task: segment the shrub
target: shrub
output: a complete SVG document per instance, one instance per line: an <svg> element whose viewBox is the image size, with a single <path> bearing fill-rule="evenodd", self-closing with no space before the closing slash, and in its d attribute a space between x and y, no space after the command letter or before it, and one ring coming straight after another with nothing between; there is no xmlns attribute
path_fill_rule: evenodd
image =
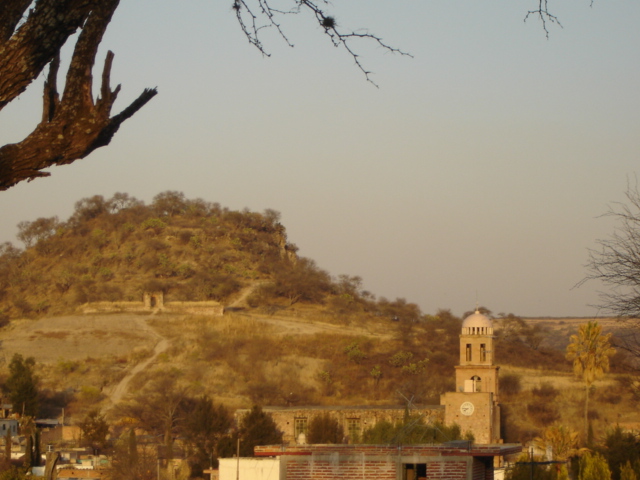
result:
<svg viewBox="0 0 640 480"><path fill-rule="evenodd" d="M545 400L550 401L556 398L560 393L551 383L547 382L543 382L539 387L535 387L532 391L533 395L540 398Z"/></svg>
<svg viewBox="0 0 640 480"><path fill-rule="evenodd" d="M357 364L359 364L362 360L367 358L366 354L360 350L360 344L356 341L345 347L344 352L347 356L349 360Z"/></svg>
<svg viewBox="0 0 640 480"><path fill-rule="evenodd" d="M399 352L393 355L389 360L389 364L394 367L400 367L413 358L413 353L406 351L408 352Z"/></svg>
<svg viewBox="0 0 640 480"><path fill-rule="evenodd" d="M615 405L619 404L622 400L622 396L620 394L610 391L606 391L600 393L597 398L599 402Z"/></svg>
<svg viewBox="0 0 640 480"><path fill-rule="evenodd" d="M500 392L506 395L515 395L520 393L522 389L521 382L521 376L518 374L504 374L500 379Z"/></svg>
<svg viewBox="0 0 640 480"><path fill-rule="evenodd" d="M313 444L336 444L341 443L344 437L344 430L337 420L332 417L329 413L325 413L316 416L309 422L307 438L307 442Z"/></svg>
<svg viewBox="0 0 640 480"><path fill-rule="evenodd" d="M161 232L165 227L166 229L167 224L158 218L151 218L144 221L141 226L143 230L150 230L157 234Z"/></svg>
<svg viewBox="0 0 640 480"><path fill-rule="evenodd" d="M62 374L67 375L75 371L79 367L79 362L70 360L65 360L62 358L60 358L57 363L56 367L58 371Z"/></svg>
<svg viewBox="0 0 640 480"><path fill-rule="evenodd" d="M545 400L538 400L528 405L527 410L529 415L534 421L540 425L547 425L552 423L560 418L560 416L557 408L554 404L550 403Z"/></svg>

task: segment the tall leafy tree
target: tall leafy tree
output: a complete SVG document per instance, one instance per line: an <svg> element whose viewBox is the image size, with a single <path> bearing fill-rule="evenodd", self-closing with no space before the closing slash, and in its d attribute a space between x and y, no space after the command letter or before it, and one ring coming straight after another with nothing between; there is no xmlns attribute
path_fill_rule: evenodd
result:
<svg viewBox="0 0 640 480"><path fill-rule="evenodd" d="M620 480L637 480L637 477L635 472L629 461L627 461L627 463L623 465L621 465L620 470Z"/></svg>
<svg viewBox="0 0 640 480"><path fill-rule="evenodd" d="M625 432L619 425L607 432L602 452L610 467L612 472L612 480L619 480L621 477L621 468L628 463L640 469L640 439L631 432Z"/></svg>
<svg viewBox="0 0 640 480"><path fill-rule="evenodd" d="M580 458L580 467L579 480L611 480L611 473L608 465L604 457L598 453L591 454L587 453Z"/></svg>
<svg viewBox="0 0 640 480"><path fill-rule="evenodd" d="M206 394L195 401L195 404L184 422L184 433L187 440L194 450L192 465L193 472L196 473L196 467L201 470L209 465L214 459L219 440L225 435L232 425L232 416L226 407L221 404L216 405Z"/></svg>
<svg viewBox="0 0 640 480"><path fill-rule="evenodd" d="M283 433L278 429L276 424L272 417L268 413L264 412L260 406L254 406L248 414L243 417L239 428L240 446L240 455L246 457L254 455L254 447L261 445L272 445L282 443L282 437Z"/></svg>
<svg viewBox="0 0 640 480"><path fill-rule="evenodd" d="M82 439L83 443L89 446L93 449L97 451L101 450L106 444L109 431L109 426L102 414L96 409L89 412L83 421L79 425L82 432Z"/></svg>
<svg viewBox="0 0 640 480"><path fill-rule="evenodd" d="M139 393L126 403L117 406L116 410L120 416L134 419L139 422L139 426L155 435L160 435L164 437L165 450L164 454L165 458L172 458L173 442L185 420L189 414L186 410L190 399L188 388L180 383L181 373L177 368L156 372Z"/></svg>
<svg viewBox="0 0 640 480"><path fill-rule="evenodd" d="M38 379L34 373L35 365L35 359L32 357L24 358L19 354L14 354L9 366L9 376L5 382L4 389L13 406L13 411L23 415L34 417L38 415Z"/></svg>
<svg viewBox="0 0 640 480"><path fill-rule="evenodd" d="M312 418L309 423L307 439L307 443L318 444L337 444L342 442L344 437L344 430L337 420L328 413L323 413Z"/></svg>
<svg viewBox="0 0 640 480"><path fill-rule="evenodd" d="M111 477L120 480L153 480L157 478L157 451L155 448L151 449L149 445L138 445L136 440L135 429L131 428L128 432L124 432L120 438L115 442L113 454L111 461Z"/></svg>
<svg viewBox="0 0 640 480"><path fill-rule="evenodd" d="M570 343L567 347L566 359L573 362L574 374L582 380L585 384L585 399L584 416L585 438L588 434L588 415L589 393L591 387L596 379L601 378L605 372L609 371L609 358L615 354L615 349L611 346L610 341L611 334L602 334L602 327L596 322L590 322L586 324L580 325L578 333L571 336Z"/></svg>
<svg viewBox="0 0 640 480"><path fill-rule="evenodd" d="M534 439L534 443L542 450L546 450L550 446L554 460L567 461L569 458L577 453L578 433L574 431L570 428L564 425L559 424L555 424L546 428L541 436Z"/></svg>

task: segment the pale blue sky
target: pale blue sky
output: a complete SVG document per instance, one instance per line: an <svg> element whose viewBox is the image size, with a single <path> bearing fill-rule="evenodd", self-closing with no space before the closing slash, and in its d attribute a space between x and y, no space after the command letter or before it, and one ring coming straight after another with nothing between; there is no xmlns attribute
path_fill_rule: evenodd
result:
<svg viewBox="0 0 640 480"><path fill-rule="evenodd" d="M279 210L292 242L332 274L362 275L366 289L386 298L404 297L419 304L427 314L446 307L461 315L478 301L495 311L535 316L595 315L597 284L571 290L584 274L587 250L613 230L610 220L598 218L611 202L623 200L628 178L635 176L640 155L640 5L636 0L600 1L549 1L565 28L551 27L548 41L537 19L522 22L527 10L536 7L536 0L482 2L455 0L335 0L330 10L345 28L367 27L393 45L412 52L414 59L389 54L371 44L355 45L380 88L370 86L345 52L335 49L307 17L292 18L282 24L296 48L290 49L271 31L263 37L272 58L264 58L242 37L229 2L206 0L123 0L103 44L116 53L111 83L123 83L116 110L123 108L146 87L158 87L160 94L121 128L111 145L70 166L53 168L52 177L21 184L0 195L0 241L15 241L17 222L55 215L67 219L76 200L96 194L128 193L148 202L163 190L180 190L189 198L201 197L235 209ZM0 113L0 143L17 141L32 129L39 116L41 92L39 83Z"/></svg>

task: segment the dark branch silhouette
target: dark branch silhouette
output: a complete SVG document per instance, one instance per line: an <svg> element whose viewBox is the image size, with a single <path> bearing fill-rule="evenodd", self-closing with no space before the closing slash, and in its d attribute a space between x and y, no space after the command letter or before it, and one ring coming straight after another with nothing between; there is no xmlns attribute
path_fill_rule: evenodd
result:
<svg viewBox="0 0 640 480"><path fill-rule="evenodd" d="M108 145L122 123L132 116L157 94L156 88L145 89L136 100L113 117L111 111L120 90L120 84L113 90L110 86L110 74L114 56L112 52L107 53L102 73L99 97L94 100L92 72L101 41L120 0L3 0L0 16L0 110L16 98L49 66L43 93L43 112L41 121L23 141L0 147L0 190L5 190L20 182L51 175L45 169L57 165L68 164L85 157L97 148ZM282 18L306 12L310 13L334 46L343 48L353 59L356 66L365 76L366 80L376 86L356 49L357 41L371 41L389 52L407 56L411 55L386 43L381 37L366 31L354 31L343 28L332 14L325 11L332 5L326 0L287 0L289 7L276 7L272 0L230 0L240 27L250 43L264 55L269 56L260 36L264 29L273 27L289 46L294 47L281 25ZM80 29L66 77L64 91L60 95L57 86L60 63L59 58L61 47ZM527 12L525 20L530 16L539 16L546 35L548 22L560 24L557 17L549 13L547 0L539 0L538 9Z"/></svg>

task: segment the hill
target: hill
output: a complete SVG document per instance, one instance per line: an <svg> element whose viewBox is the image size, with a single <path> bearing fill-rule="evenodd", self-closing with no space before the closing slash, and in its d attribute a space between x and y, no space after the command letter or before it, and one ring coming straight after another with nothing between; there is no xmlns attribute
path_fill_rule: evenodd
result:
<svg viewBox="0 0 640 480"><path fill-rule="evenodd" d="M70 219L45 218L19 224L18 238L27 246L23 251L7 243L0 250L0 309L4 326L0 331L1 355L7 364L14 353L36 357L42 390L41 415L58 416L61 410L79 420L95 405L117 417L111 407L149 388L158 377L169 375L190 397L205 394L234 408L262 405L401 404L411 397L418 404L438 404L440 394L453 389L454 367L458 362L461 320L445 309L427 316L416 305L401 299L390 301L362 290L360 277L343 275L334 279L311 260L297 257L295 245L290 244L276 212L232 211L199 199L190 201L178 192L163 192L149 206L123 193L108 199L97 196L79 201ZM523 319L510 313L493 320L497 330L496 359L501 368L506 440L527 440L539 434L546 425L558 421L578 428L583 387L573 377L563 350L582 319ZM615 421L629 426L640 425L635 406L634 380L625 369L627 361L621 353L613 361L614 373L598 383L590 416L599 435ZM150 312L142 314L77 315L86 302L140 300L144 291L163 291L167 301L220 301L226 308L222 317ZM606 320L606 327L615 330L617 323Z"/></svg>

